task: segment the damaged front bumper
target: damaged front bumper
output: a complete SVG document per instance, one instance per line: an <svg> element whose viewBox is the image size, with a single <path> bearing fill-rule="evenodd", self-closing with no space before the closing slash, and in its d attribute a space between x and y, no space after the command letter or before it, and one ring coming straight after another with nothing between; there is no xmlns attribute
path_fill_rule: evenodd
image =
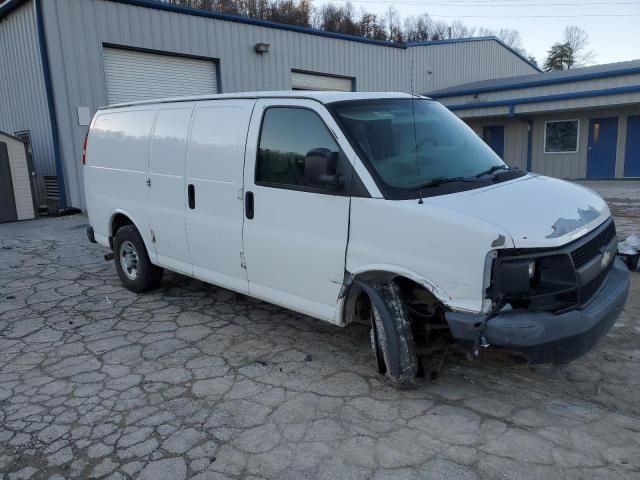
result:
<svg viewBox="0 0 640 480"><path fill-rule="evenodd" d="M608 332L624 308L629 289L629 272L623 263L617 258L599 290L585 307L559 314L548 312L535 313L521 310L513 310L501 313L487 320L485 315L454 312L447 313L446 318L454 338L466 342L476 342L480 334L486 339L487 343L517 351L526 355L531 363L565 363L575 359L591 350L598 340Z"/></svg>

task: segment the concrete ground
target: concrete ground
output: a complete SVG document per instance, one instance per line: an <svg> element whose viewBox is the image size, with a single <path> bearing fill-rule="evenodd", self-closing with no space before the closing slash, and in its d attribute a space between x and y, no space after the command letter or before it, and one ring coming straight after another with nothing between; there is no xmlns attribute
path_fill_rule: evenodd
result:
<svg viewBox="0 0 640 480"><path fill-rule="evenodd" d="M594 190L607 200L610 208L616 219L616 224L619 238L623 240L629 235L634 233L640 236L640 181L604 181L580 181L581 184Z"/></svg>
<svg viewBox="0 0 640 480"><path fill-rule="evenodd" d="M84 231L87 217L79 216L0 225L0 475L3 479L52 478L95 478L157 480L248 478L309 479L639 479L640 472L640 274L632 273L632 290L626 309L608 336L589 354L565 367L529 367L485 355L473 362L452 354L445 362L440 378L413 391L397 391L383 384L375 373L367 328L356 325L342 329L178 275L167 274L159 291L135 296L121 286L112 264L102 260L103 248L87 243ZM640 208L615 208L619 223L637 223Z"/></svg>

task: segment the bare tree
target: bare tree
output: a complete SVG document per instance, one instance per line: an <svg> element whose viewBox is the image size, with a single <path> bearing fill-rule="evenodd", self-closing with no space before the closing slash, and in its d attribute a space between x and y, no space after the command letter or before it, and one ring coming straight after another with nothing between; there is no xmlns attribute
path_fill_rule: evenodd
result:
<svg viewBox="0 0 640 480"><path fill-rule="evenodd" d="M572 68L585 66L593 63L595 59L595 51L588 49L590 41L588 32L577 26L574 25L565 27L563 41L570 46L573 54Z"/></svg>
<svg viewBox="0 0 640 480"><path fill-rule="evenodd" d="M511 29L492 30L485 28L470 27L459 20L454 20L448 23L443 21L435 21L426 13L407 17L402 22L399 12L391 6L383 16L372 13L363 8L357 14L349 0L344 4L327 3L320 7L313 7L312 0L155 0L160 2L197 8L303 26L311 26L317 29L400 43L415 41L432 41L453 38L461 38L477 36L496 36L509 46L523 55L526 55L519 32ZM579 35L580 31L567 30L566 35L570 34L575 41L584 47L589 39Z"/></svg>
<svg viewBox="0 0 640 480"><path fill-rule="evenodd" d="M524 49L521 35L518 30L510 29L506 29L494 30L482 27L477 30L478 36L495 36L515 51L524 56L528 55L525 49Z"/></svg>
<svg viewBox="0 0 640 480"><path fill-rule="evenodd" d="M403 30L401 26L399 12L393 7L389 7L386 13L387 26L388 30L388 40L395 42L401 43L405 41L405 38Z"/></svg>

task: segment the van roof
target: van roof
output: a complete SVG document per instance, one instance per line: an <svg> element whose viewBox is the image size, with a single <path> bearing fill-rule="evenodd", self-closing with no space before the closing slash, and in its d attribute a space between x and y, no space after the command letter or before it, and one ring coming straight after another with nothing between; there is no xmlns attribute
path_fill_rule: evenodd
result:
<svg viewBox="0 0 640 480"><path fill-rule="evenodd" d="M287 98L310 99L325 104L339 101L352 100L396 98L411 98L411 94L398 92L351 92L329 91L266 91L262 92L246 92L180 97L176 97L160 99L153 99L141 101L122 103L101 107L100 110L141 105L148 105L162 103L189 102L224 99L250 99L273 98ZM418 95L415 97L425 98Z"/></svg>

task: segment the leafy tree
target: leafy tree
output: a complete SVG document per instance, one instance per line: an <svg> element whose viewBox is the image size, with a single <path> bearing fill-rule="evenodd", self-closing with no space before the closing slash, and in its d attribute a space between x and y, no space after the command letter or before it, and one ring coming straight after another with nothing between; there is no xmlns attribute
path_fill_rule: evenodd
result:
<svg viewBox="0 0 640 480"><path fill-rule="evenodd" d="M562 43L556 42L551 47L547 54L543 68L546 71L554 71L567 70L573 67L574 63L574 54L572 46L568 42Z"/></svg>

